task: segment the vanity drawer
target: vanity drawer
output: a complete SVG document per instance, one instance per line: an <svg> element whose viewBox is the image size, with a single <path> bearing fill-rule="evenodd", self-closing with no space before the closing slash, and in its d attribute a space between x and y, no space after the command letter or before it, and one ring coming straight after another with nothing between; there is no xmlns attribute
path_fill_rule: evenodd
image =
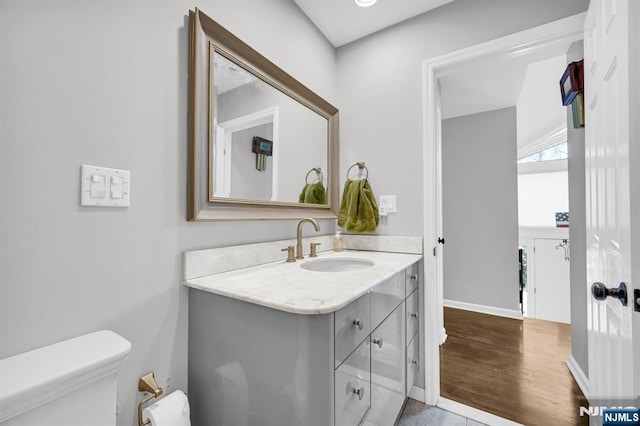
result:
<svg viewBox="0 0 640 426"><path fill-rule="evenodd" d="M354 426L360 424L363 417L367 412L371 404L370 363L370 344L369 337L357 347L357 348L335 371L334 393L335 397L335 426Z"/></svg>
<svg viewBox="0 0 640 426"><path fill-rule="evenodd" d="M417 334L411 341L407 347L406 358L406 369L407 375L406 386L406 394L408 395L417 379L420 370L419 349L419 337Z"/></svg>
<svg viewBox="0 0 640 426"><path fill-rule="evenodd" d="M403 272L399 272L375 287L371 292L371 328L375 329L395 308L401 304L405 297L405 276Z"/></svg>
<svg viewBox="0 0 640 426"><path fill-rule="evenodd" d="M335 367L338 367L370 333L371 329L370 312L370 293L367 293L358 299L336 312L335 313Z"/></svg>
<svg viewBox="0 0 640 426"><path fill-rule="evenodd" d="M405 294L408 296L415 290L418 288L419 280L419 269L418 267L419 263L416 263L405 269L405 274L406 290Z"/></svg>
<svg viewBox="0 0 640 426"><path fill-rule="evenodd" d="M379 385L397 393L404 395L405 385L405 353L406 345L404 329L405 325L405 305L401 303L382 323L382 324L371 333L371 377L372 385Z"/></svg>
<svg viewBox="0 0 640 426"><path fill-rule="evenodd" d="M413 337L417 332L419 328L419 291L414 291L406 300L406 341L410 342Z"/></svg>

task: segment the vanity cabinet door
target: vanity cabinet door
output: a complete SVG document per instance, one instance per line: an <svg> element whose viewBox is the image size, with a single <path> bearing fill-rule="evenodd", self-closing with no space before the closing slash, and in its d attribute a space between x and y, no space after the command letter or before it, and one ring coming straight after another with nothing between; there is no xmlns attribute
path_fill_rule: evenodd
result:
<svg viewBox="0 0 640 426"><path fill-rule="evenodd" d="M395 308L401 304L405 297L405 274L401 272L394 275L374 288L371 292L371 328L375 329Z"/></svg>
<svg viewBox="0 0 640 426"><path fill-rule="evenodd" d="M371 378L372 398L371 402L372 408L367 418L367 425L394 425L405 401L406 389L406 350L404 327L405 306L404 302L394 310L371 335Z"/></svg>
<svg viewBox="0 0 640 426"><path fill-rule="evenodd" d="M370 294L367 293L335 313L335 367L338 367L370 333L371 329L370 312Z"/></svg>
<svg viewBox="0 0 640 426"><path fill-rule="evenodd" d="M406 388L406 394L408 395L412 388L418 376L420 370L419 349L419 337L417 334L411 341L407 347L406 358L406 369L407 373Z"/></svg>
<svg viewBox="0 0 640 426"><path fill-rule="evenodd" d="M419 275L418 262L409 267L405 270L405 274L406 296L408 296L414 291L418 288L419 280Z"/></svg>
<svg viewBox="0 0 640 426"><path fill-rule="evenodd" d="M335 426L354 426L359 424L371 405L370 362L370 341L368 337L335 371Z"/></svg>
<svg viewBox="0 0 640 426"><path fill-rule="evenodd" d="M417 332L419 327L419 297L418 299L419 291L414 291L406 300L406 341L410 342L413 337Z"/></svg>

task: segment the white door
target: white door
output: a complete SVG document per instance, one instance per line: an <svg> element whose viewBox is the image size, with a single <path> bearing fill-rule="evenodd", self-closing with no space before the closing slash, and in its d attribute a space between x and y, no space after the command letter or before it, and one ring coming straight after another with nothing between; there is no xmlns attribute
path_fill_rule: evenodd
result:
<svg viewBox="0 0 640 426"><path fill-rule="evenodd" d="M638 50L640 46L637 27L640 23L640 0L591 0L585 24L585 101L587 244L587 271L589 288L595 282L602 282L609 288L616 288L621 281L627 284L630 299L626 307L613 297L599 301L590 296L588 304L588 327L590 406L634 405L640 388L640 314L633 311L633 287L640 288L639 250L640 236L637 228L640 211L637 174L640 170L638 148L639 140L637 123L640 119L638 104ZM591 425L601 424L602 416L591 416Z"/></svg>
<svg viewBox="0 0 640 426"><path fill-rule="evenodd" d="M534 265L535 271L534 275L535 309L535 318L551 321L566 323L570 323L571 319L570 302L570 279L569 256L562 239L534 239Z"/></svg>

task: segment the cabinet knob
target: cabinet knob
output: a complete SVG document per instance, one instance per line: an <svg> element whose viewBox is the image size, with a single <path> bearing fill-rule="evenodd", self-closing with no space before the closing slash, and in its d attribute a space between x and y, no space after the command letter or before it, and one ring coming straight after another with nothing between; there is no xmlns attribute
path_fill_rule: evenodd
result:
<svg viewBox="0 0 640 426"><path fill-rule="evenodd" d="M419 360L417 359L415 359L411 361L411 364L416 366L417 369L419 369Z"/></svg>
<svg viewBox="0 0 640 426"><path fill-rule="evenodd" d="M412 274L410 277L411 280L416 281L418 280L418 275L416 274Z"/></svg>
<svg viewBox="0 0 640 426"><path fill-rule="evenodd" d="M352 393L358 396L359 400L362 400L364 396L365 392L365 391L364 387L356 388L354 387L352 391Z"/></svg>
<svg viewBox="0 0 640 426"><path fill-rule="evenodd" d="M379 348L382 348L383 344L383 339L381 338L375 338L374 340L373 338L373 343L379 346Z"/></svg>
<svg viewBox="0 0 640 426"><path fill-rule="evenodd" d="M412 318L416 318L417 320L418 316L418 312L412 312L408 315Z"/></svg>
<svg viewBox="0 0 640 426"><path fill-rule="evenodd" d="M358 327L359 330L363 330L364 326L364 319L362 318L356 318L353 322L354 325Z"/></svg>

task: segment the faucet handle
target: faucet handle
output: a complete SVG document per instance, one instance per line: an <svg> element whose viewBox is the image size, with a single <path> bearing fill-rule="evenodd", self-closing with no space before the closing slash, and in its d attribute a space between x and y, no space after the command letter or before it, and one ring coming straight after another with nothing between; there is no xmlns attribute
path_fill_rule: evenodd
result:
<svg viewBox="0 0 640 426"><path fill-rule="evenodd" d="M294 257L294 246L289 246L280 250L283 251L281 252L287 251L287 257L286 262L294 262L296 261Z"/></svg>
<svg viewBox="0 0 640 426"><path fill-rule="evenodd" d="M321 245L321 243L313 243L313 241L310 245L310 253L309 257L317 257L317 246Z"/></svg>

